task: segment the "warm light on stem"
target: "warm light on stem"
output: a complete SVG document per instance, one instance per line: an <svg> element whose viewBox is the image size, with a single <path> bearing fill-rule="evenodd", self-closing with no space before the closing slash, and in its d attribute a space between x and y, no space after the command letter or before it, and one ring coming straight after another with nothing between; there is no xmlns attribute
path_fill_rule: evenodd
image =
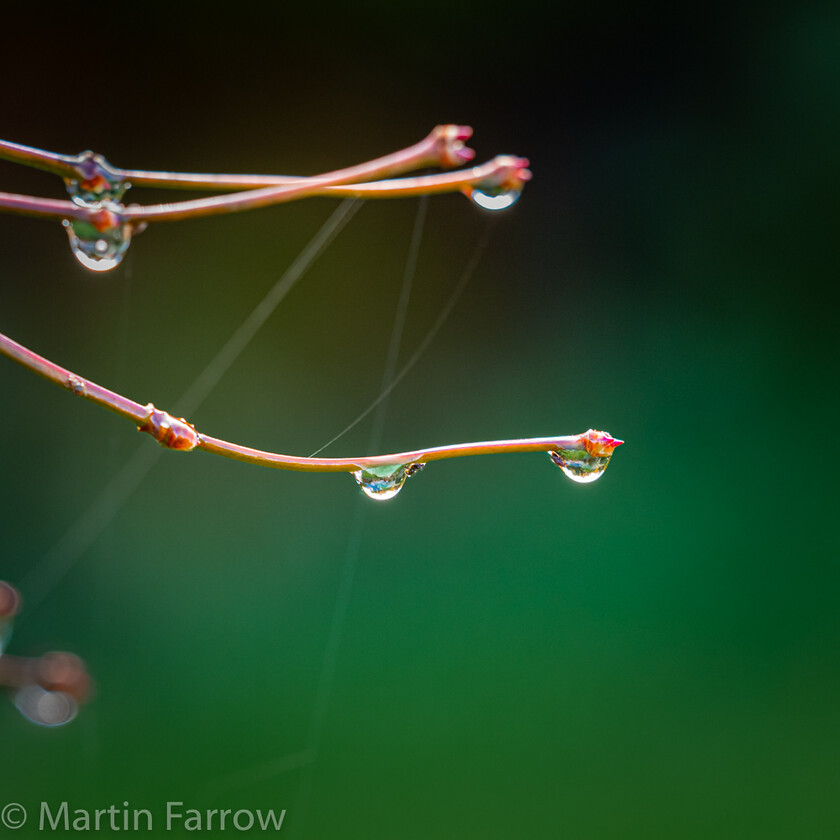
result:
<svg viewBox="0 0 840 840"><path fill-rule="evenodd" d="M586 447L585 434L456 444L383 455L348 458L308 458L267 452L224 441L196 431L187 421L174 418L150 404L142 405L60 367L0 334L0 352L28 369L84 398L104 407L130 420L142 431L148 432L165 447L180 450L196 449L249 463L281 469L311 472L353 472L359 469L384 465L423 462L478 455L542 451ZM609 439L613 448L621 442Z"/></svg>
<svg viewBox="0 0 840 840"><path fill-rule="evenodd" d="M455 172L379 181L338 185L326 182L326 175L315 179L300 179L293 184L256 190L248 190L233 194L160 205L130 205L119 213L120 221L136 223L143 221L174 221L202 216L248 210L307 197L320 196L352 196L364 198L397 198L463 191L486 182L509 180L521 184L531 178L526 159L509 156L500 156L484 164ZM68 200L48 199L0 192L0 209L17 214L56 219L70 218L88 220L99 210L80 206Z"/></svg>
<svg viewBox="0 0 840 840"><path fill-rule="evenodd" d="M441 125L436 127L420 142L399 151L356 165L315 176L336 183L358 182L367 179L380 179L427 166L455 167L470 162L476 153L464 144L473 133L469 126ZM135 185L188 189L236 190L295 185L312 179L302 176L270 175L181 173L117 168L109 165L108 170L110 175ZM88 159L85 152L78 156L62 155L0 139L0 158L41 169L68 179L83 179L89 176L83 165Z"/></svg>

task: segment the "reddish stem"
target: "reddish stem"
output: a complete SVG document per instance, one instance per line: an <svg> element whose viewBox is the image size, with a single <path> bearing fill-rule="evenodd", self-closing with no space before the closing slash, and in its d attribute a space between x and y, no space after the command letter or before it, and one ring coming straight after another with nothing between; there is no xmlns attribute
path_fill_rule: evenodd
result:
<svg viewBox="0 0 840 840"><path fill-rule="evenodd" d="M159 205L130 205L118 214L112 213L114 223L150 221L176 221L189 218L248 210L316 195L355 196L365 198L396 198L448 192L467 191L483 184L519 189L531 176L527 159L510 156L499 156L482 165L449 173L361 183L339 184L328 182L327 177L300 179L293 184L239 192L234 194ZM0 193L0 209L18 214L57 219L74 218L89 221L100 229L94 217L103 211L90 207L82 207L70 201Z"/></svg>
<svg viewBox="0 0 840 840"><path fill-rule="evenodd" d="M423 462L483 454L496 454L512 452L553 451L562 448L588 447L587 434L456 444L384 455L349 458L308 458L267 452L235 444L200 433L186 420L175 418L149 404L144 406L66 370L0 334L0 352L46 379L114 412L130 420L142 431L149 433L166 448L184 451L197 449L241 461L281 469L312 472L352 472L361 468L381 465ZM622 442L607 438L613 448Z"/></svg>
<svg viewBox="0 0 840 840"><path fill-rule="evenodd" d="M426 166L454 167L469 162L475 155L474 151L463 144L473 134L470 126L438 125L421 141L409 147L364 163L326 173L320 176L334 183L340 183L387 177ZM293 185L309 179L299 176L235 175L162 172L116 168L108 165L110 175L132 183L158 187L235 190L274 186ZM85 155L74 156L62 155L0 139L0 158L46 170L65 178L83 180L89 178L90 172L83 171L81 162Z"/></svg>

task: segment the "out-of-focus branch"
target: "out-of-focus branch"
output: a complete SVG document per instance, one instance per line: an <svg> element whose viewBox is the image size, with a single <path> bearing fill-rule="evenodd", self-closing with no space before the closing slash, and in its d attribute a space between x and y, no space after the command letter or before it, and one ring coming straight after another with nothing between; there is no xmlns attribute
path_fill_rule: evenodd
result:
<svg viewBox="0 0 840 840"><path fill-rule="evenodd" d="M5 581L0 581L0 687L12 691L15 704L24 716L36 723L48 726L54 726L69 722L75 715L78 704L86 702L90 697L92 686L83 661L73 654L62 652L51 652L38 657L24 657L8 655L4 652L5 644L10 636L13 619L21 608L22 600L17 590Z"/></svg>

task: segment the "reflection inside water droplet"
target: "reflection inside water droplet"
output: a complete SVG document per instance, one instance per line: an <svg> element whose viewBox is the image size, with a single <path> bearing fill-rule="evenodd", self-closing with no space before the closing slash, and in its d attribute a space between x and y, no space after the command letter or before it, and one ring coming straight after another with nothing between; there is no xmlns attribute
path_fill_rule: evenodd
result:
<svg viewBox="0 0 840 840"><path fill-rule="evenodd" d="M357 482L368 497L382 501L393 498L402 488L407 478L419 472L426 464L420 463L409 463L409 464L374 466L365 468L355 471L353 475Z"/></svg>
<svg viewBox="0 0 840 840"><path fill-rule="evenodd" d="M521 194L521 189L507 189L499 187L497 188L474 188L468 191L468 197L477 205L485 209L496 211L505 209L511 206L517 201Z"/></svg>
<svg viewBox="0 0 840 840"><path fill-rule="evenodd" d="M21 714L33 723L48 727L61 726L73 720L78 712L78 704L72 696L62 691L48 691L41 686L33 684L23 687L16 692L13 698L13 702Z"/></svg>
<svg viewBox="0 0 840 840"><path fill-rule="evenodd" d="M609 463L611 455L598 457L589 454L584 448L579 449L560 449L548 453L551 459L563 472L569 478L577 483L590 483L596 481L603 474Z"/></svg>
<svg viewBox="0 0 840 840"><path fill-rule="evenodd" d="M86 150L72 161L80 177L64 179L68 194L73 202L81 206L85 206L104 201L120 201L130 185L102 156Z"/></svg>
<svg viewBox="0 0 840 840"><path fill-rule="evenodd" d="M120 263L131 242L133 228L128 222L122 222L100 232L91 222L81 219L63 220L69 239L71 250L78 261L85 267L91 270L100 272L110 270ZM111 205L118 209L119 205Z"/></svg>

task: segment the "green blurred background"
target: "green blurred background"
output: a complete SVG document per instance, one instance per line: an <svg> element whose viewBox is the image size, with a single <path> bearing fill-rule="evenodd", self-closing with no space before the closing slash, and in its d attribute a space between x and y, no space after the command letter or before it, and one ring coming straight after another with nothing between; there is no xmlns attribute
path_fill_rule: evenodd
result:
<svg viewBox="0 0 840 840"><path fill-rule="evenodd" d="M391 397L380 451L471 440L606 430L627 441L600 482L576 487L542 456L515 455L435 463L385 505L365 500L348 476L287 474L199 455L165 454L79 562L17 624L10 654L65 649L83 656L99 687L94 701L65 729L39 730L0 702L0 803L70 802L70 808L163 807L288 809L282 833L295 838L832 838L840 834L840 621L832 417L836 419L836 317L828 279L836 275L840 120L840 16L833 5L591 9L538 2L500 9L432 2L406 12L378 2L293 10L180 11L146 19L137 11L8 21L3 66L3 137L67 153L93 147L118 166L180 170L318 173L415 143L437 122L471 123L480 161L502 152L529 156L535 177L516 207L494 219L491 243L469 287L426 355ZM76 266L58 224L0 217L0 330L56 362L140 401L178 412L178 397L334 210L334 200L312 200L247 214L152 227L135 241L122 268L98 277ZM334 435L377 395L418 204L369 202L287 298L192 419L205 432L267 449L306 455ZM1 580L37 582L45 556L137 448L154 446L125 423L0 360ZM400 359L407 359L438 315L489 220L459 195L431 201ZM58 179L3 163L1 189L61 197ZM339 457L366 449L371 419L326 451ZM318 714L319 681L338 642L327 706ZM338 638L333 629L348 564L355 571ZM132 191L130 201L165 200L170 194ZM15 836L38 836L32 821Z"/></svg>

